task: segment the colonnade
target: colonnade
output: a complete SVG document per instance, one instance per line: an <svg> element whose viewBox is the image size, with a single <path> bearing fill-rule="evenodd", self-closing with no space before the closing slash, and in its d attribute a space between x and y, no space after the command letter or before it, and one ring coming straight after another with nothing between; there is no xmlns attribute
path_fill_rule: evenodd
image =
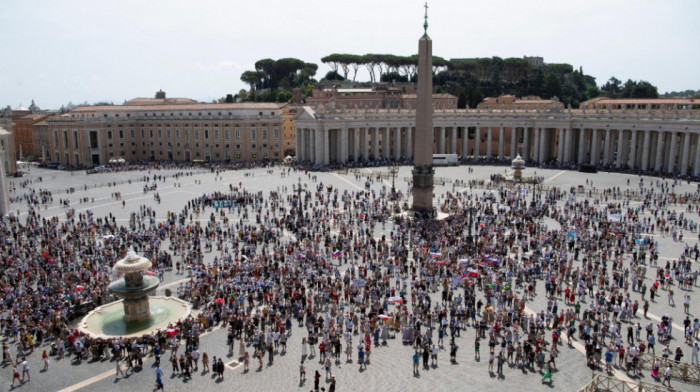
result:
<svg viewBox="0 0 700 392"><path fill-rule="evenodd" d="M541 111L518 113L507 112L483 114L479 112L454 110L434 113L433 146L414 146L415 118L413 113L394 112L374 113L344 112L315 113L314 117L308 116L297 118L296 129L297 156L300 160L320 164L340 164L350 161L358 162L380 159L411 159L416 148L431 148L435 154L456 154L466 159L507 160L519 154L527 161L539 164L556 164L570 167L584 164L602 168L629 169L685 175L700 176L700 116L693 112L671 118L651 111L645 119L637 115L588 113L584 111L554 112Z"/></svg>

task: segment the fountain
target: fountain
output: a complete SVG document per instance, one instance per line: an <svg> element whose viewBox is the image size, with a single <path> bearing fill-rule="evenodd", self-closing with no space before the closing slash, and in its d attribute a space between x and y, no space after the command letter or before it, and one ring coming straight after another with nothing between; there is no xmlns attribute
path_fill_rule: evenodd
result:
<svg viewBox="0 0 700 392"><path fill-rule="evenodd" d="M125 258L115 262L114 271L124 275L123 277L112 282L109 286L109 290L116 296L123 299L96 308L83 318L78 328L83 333L96 338L125 337L139 336L160 329L166 328L169 324L189 315L191 308L190 303L174 298L168 297L150 296L161 283L157 277L143 274L152 267L151 261L138 255L131 248Z"/></svg>
<svg viewBox="0 0 700 392"><path fill-rule="evenodd" d="M514 170L513 173L513 179L518 182L522 181L522 171L525 167L525 161L523 160L519 154L518 154L515 159L513 159L511 168Z"/></svg>

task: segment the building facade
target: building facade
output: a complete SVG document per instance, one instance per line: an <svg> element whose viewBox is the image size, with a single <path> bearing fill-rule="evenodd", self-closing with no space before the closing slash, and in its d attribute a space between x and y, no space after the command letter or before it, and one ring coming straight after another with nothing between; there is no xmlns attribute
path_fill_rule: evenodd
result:
<svg viewBox="0 0 700 392"><path fill-rule="evenodd" d="M599 167L628 168L650 172L700 176L700 111L696 105L685 105L681 99L669 110L665 98L662 105L646 104L645 109L639 109L642 103L625 103L624 109L612 109L613 103L603 111L597 106L592 109L564 109L553 107L519 110L500 109L498 105L487 110L478 109L435 109L433 114L434 148L435 153L452 153L467 157L491 159L513 158L519 153L528 161L542 164L554 161L564 165L590 164ZM390 159L414 158L415 110L338 110L331 107L313 108L307 105L297 118L297 156L302 160L317 164L342 163L346 161L360 161L383 158Z"/></svg>
<svg viewBox="0 0 700 392"><path fill-rule="evenodd" d="M329 87L313 90L312 95L306 99L306 103L311 106L331 105L338 109L344 108L349 109L402 109L415 108L417 104L416 88L414 84L403 83L398 85L380 84L363 88L343 88ZM450 109L457 108L457 96L442 93L433 95L433 101L436 107Z"/></svg>
<svg viewBox="0 0 700 392"><path fill-rule="evenodd" d="M35 126L35 144L45 159L69 167L86 167L104 164L117 159L128 161L160 160L177 161L245 161L279 160L284 159L283 108L286 104L266 103L242 103L204 104L185 99L166 99L163 94L161 98L139 98L129 101L125 105L87 106L77 108L65 114L49 117Z"/></svg>

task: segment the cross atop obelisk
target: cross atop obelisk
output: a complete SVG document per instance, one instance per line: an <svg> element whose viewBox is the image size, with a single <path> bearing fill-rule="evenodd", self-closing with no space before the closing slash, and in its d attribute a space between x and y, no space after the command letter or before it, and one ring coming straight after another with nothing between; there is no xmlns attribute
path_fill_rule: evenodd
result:
<svg viewBox="0 0 700 392"><path fill-rule="evenodd" d="M428 21L428 7L427 2L426 0L424 7L425 8L424 25L423 24L425 35L427 35Z"/></svg>

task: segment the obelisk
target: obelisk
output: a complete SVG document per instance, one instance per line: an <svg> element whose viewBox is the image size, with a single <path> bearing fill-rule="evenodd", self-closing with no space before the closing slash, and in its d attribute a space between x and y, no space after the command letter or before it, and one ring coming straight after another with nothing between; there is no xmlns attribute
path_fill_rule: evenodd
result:
<svg viewBox="0 0 700 392"><path fill-rule="evenodd" d="M430 38L427 34L427 11L428 7L426 2L425 10L424 34L419 41L418 78L415 135L415 144L413 178L413 202L412 211L417 218L429 218L434 215L433 204L433 147L434 143L433 118L432 89L432 43Z"/></svg>

